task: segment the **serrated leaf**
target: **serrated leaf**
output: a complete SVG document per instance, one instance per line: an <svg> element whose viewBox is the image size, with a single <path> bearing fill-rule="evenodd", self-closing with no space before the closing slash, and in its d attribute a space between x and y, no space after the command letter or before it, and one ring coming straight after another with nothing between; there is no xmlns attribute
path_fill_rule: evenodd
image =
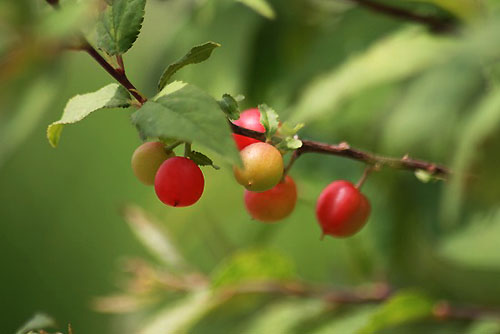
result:
<svg viewBox="0 0 500 334"><path fill-rule="evenodd" d="M376 312L371 317L368 322L363 328L358 331L361 333L374 333L379 332L383 329L412 322L432 316L433 307L434 303L426 296L420 293L412 291L402 291L392 297L378 308Z"/></svg>
<svg viewBox="0 0 500 334"><path fill-rule="evenodd" d="M105 108L122 108L130 106L130 93L124 88L117 84L110 84L95 92L76 96L69 100L65 108L61 119L49 125L47 129L47 137L50 144L55 148L58 144L64 125L76 123L82 120L93 112Z"/></svg>
<svg viewBox="0 0 500 334"><path fill-rule="evenodd" d="M264 249L257 249L246 251L238 252L225 261L216 268L212 275L212 286L218 288L225 286L230 286L249 282L262 281L285 281L295 278L295 267L291 260L279 253L275 251Z"/></svg>
<svg viewBox="0 0 500 334"><path fill-rule="evenodd" d="M279 126L279 117L277 113L271 108L264 104L262 104L258 106L261 115L260 119L260 123L264 126L267 139L271 139L277 131Z"/></svg>
<svg viewBox="0 0 500 334"><path fill-rule="evenodd" d="M23 334L27 333L31 331L43 329L48 328L54 328L56 325L54 320L49 316L43 313L37 313L17 331L16 330L16 334Z"/></svg>
<svg viewBox="0 0 500 334"><path fill-rule="evenodd" d="M304 123L299 123L294 126L293 126L288 122L284 122L279 128L279 134L286 137L287 136L293 136L297 134L305 125Z"/></svg>
<svg viewBox="0 0 500 334"><path fill-rule="evenodd" d="M441 55L450 50L454 44L453 40L442 37L431 36L422 29L412 29L399 31L388 37L380 40L366 51L358 56L352 58L336 69L324 74L309 85L302 94L298 101L291 119L301 121L308 119L319 118L325 113L333 113L338 110L342 102L349 97L354 95L369 87L405 78L431 65L442 61Z"/></svg>
<svg viewBox="0 0 500 334"><path fill-rule="evenodd" d="M194 64L202 62L208 59L214 49L221 46L220 44L211 41L194 47L185 55L180 59L174 63L169 65L162 75L159 81L158 86L158 90L161 91L167 84L172 75L176 73L180 69L185 66L190 64Z"/></svg>
<svg viewBox="0 0 500 334"><path fill-rule="evenodd" d="M163 96L154 101L148 101L137 111L132 116L132 121L136 126L142 136L149 138L173 138L189 142L195 142L220 154L230 162L236 164L240 163L239 153L233 140L228 122L215 99L195 86L186 84L172 93Z"/></svg>
<svg viewBox="0 0 500 334"><path fill-rule="evenodd" d="M239 119L240 115L240 111L238 103L238 101L229 94L223 94L222 99L218 101L219 104L221 108L230 120L235 120Z"/></svg>
<svg viewBox="0 0 500 334"><path fill-rule="evenodd" d="M97 46L110 55L122 54L129 50L138 37L142 25L146 0L113 0L111 5L106 8L102 13L98 21L96 29L97 33Z"/></svg>
<svg viewBox="0 0 500 334"><path fill-rule="evenodd" d="M297 138L291 137L285 137L277 146L278 150L286 151L295 150L301 147L302 147L302 141Z"/></svg>
<svg viewBox="0 0 500 334"><path fill-rule="evenodd" d="M211 166L215 169L220 169L218 166L214 165L212 160L201 152L194 151L190 151L188 157L192 160L198 165L201 166Z"/></svg>
<svg viewBox="0 0 500 334"><path fill-rule="evenodd" d="M259 14L269 19L274 19L276 15L275 14L274 10L268 2L267 0L235 0L242 3L252 9Z"/></svg>

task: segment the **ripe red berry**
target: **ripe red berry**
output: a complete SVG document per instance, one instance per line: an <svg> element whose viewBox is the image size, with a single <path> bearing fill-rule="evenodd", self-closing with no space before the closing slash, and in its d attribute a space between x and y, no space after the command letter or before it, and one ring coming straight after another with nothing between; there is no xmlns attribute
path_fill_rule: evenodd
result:
<svg viewBox="0 0 500 334"><path fill-rule="evenodd" d="M271 189L260 193L245 190L244 199L246 208L250 215L255 219L264 222L273 222L281 220L290 215L294 208L297 198L297 191L295 183L290 176L286 176L286 178Z"/></svg>
<svg viewBox="0 0 500 334"><path fill-rule="evenodd" d="M324 234L339 237L346 237L351 236L358 232L365 224L370 213L370 206L369 202L363 194L351 183L347 181L335 181L330 184L323 190L318 199L316 207L316 215Z"/></svg>
<svg viewBox="0 0 500 334"><path fill-rule="evenodd" d="M131 163L132 169L136 177L145 185L153 185L156 173L159 168L164 161L176 155L172 150L168 154L165 150L164 144L161 142L146 142L138 147L134 152L132 156Z"/></svg>
<svg viewBox="0 0 500 334"><path fill-rule="evenodd" d="M257 142L246 147L240 152L244 168L234 167L234 173L236 180L248 190L262 192L270 189L279 183L282 178L284 168L282 155L278 149L271 145L263 142Z"/></svg>
<svg viewBox="0 0 500 334"><path fill-rule="evenodd" d="M158 197L165 204L176 207L180 207L189 206L197 202L203 193L204 185L204 179L203 174L198 166L190 159L183 157L174 157L165 161L159 168L155 178L155 190Z"/></svg>
<svg viewBox="0 0 500 334"><path fill-rule="evenodd" d="M260 117L261 115L259 109L253 108L242 112L239 119L233 122L235 124L241 127L252 130L264 133L266 128L260 123ZM237 145L239 150L241 150L247 146L251 144L259 142L258 140L237 134L233 134L234 139Z"/></svg>

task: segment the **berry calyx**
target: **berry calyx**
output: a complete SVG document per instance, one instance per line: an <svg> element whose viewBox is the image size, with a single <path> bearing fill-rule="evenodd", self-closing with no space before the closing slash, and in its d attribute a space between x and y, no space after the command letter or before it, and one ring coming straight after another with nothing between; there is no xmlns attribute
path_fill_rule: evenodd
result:
<svg viewBox="0 0 500 334"><path fill-rule="evenodd" d="M260 119L261 115L259 109L253 108L254 109L249 109L242 112L239 119L233 122L235 124L241 127L252 130L264 133L266 128L260 123ZM236 134L233 134L233 137L240 151L246 147L254 143L260 142L256 139Z"/></svg>
<svg viewBox="0 0 500 334"><path fill-rule="evenodd" d="M203 193L204 187L204 177L199 167L190 159L183 157L174 157L165 161L158 170L155 179L155 190L158 197L164 204L175 207L182 207L189 206L197 202Z"/></svg>
<svg viewBox="0 0 500 334"><path fill-rule="evenodd" d="M297 191L295 183L290 176L286 176L284 180L280 182L271 189L263 192L254 192L246 190L245 189L244 200L246 208L252 218L264 222L275 222L283 219L290 215L295 206L297 198Z"/></svg>
<svg viewBox="0 0 500 334"><path fill-rule="evenodd" d="M137 177L139 181L146 185L153 185L154 183L156 172L164 161L175 156L175 152L171 151L167 153L162 142L146 142L139 146L134 152L131 159L131 164L134 175Z"/></svg>
<svg viewBox="0 0 500 334"><path fill-rule="evenodd" d="M271 145L263 142L257 142L246 147L240 152L243 165L243 169L235 166L234 169L234 174L237 182L244 186L247 190L261 192L268 190L272 188L279 183L282 177L284 165L282 156L278 149Z"/></svg>
<svg viewBox="0 0 500 334"><path fill-rule="evenodd" d="M316 215L323 231L323 235L330 235L336 237L346 237L351 236L358 232L365 224L370 213L370 206L369 202L363 194L350 182L341 180L333 182L326 187L321 193L318 199L316 207Z"/></svg>

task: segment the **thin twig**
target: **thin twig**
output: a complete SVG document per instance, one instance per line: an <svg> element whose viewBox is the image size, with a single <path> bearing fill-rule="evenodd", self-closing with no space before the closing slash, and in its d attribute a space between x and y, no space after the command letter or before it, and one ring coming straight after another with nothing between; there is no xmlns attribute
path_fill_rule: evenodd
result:
<svg viewBox="0 0 500 334"><path fill-rule="evenodd" d="M296 157L294 161L303 154L308 153L316 153L334 155L360 161L373 166L381 167L385 166L390 168L408 170L414 171L419 170L423 170L434 176L445 177L449 176L452 172L447 168L436 163L410 158L407 154L401 158L385 157L350 147L345 141L338 144L330 144L308 140L302 140L303 146L296 150ZM231 123L231 128L234 133L253 138L261 141L265 141L265 136L263 133L243 128L235 124Z"/></svg>
<svg viewBox="0 0 500 334"><path fill-rule="evenodd" d="M137 100L142 106L147 100L135 87L128 79L124 72L119 71L107 62L87 40L83 39L82 44L82 50L86 51L90 56L96 60L101 67L105 70L116 80L130 92Z"/></svg>
<svg viewBox="0 0 500 334"><path fill-rule="evenodd" d="M422 15L400 8L370 0L349 0L355 3L370 10L399 19L414 22L428 26L431 31L438 33L447 33L456 30L456 24L450 20L431 16Z"/></svg>

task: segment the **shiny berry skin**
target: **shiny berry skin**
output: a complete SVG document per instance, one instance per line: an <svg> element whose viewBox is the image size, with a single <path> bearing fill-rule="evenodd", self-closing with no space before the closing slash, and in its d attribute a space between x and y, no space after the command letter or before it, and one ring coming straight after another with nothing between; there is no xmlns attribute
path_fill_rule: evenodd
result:
<svg viewBox="0 0 500 334"><path fill-rule="evenodd" d="M182 207L189 206L197 202L203 193L204 187L204 177L199 167L190 159L183 157L174 157L165 161L159 168L155 178L155 190L158 197L164 204L175 207Z"/></svg>
<svg viewBox="0 0 500 334"><path fill-rule="evenodd" d="M261 115L259 109L253 108L242 112L239 119L233 122L235 124L241 127L252 130L264 133L266 128L260 123L260 117ZM238 148L240 151L247 146L251 144L259 142L258 140L237 134L233 134L233 136Z"/></svg>
<svg viewBox="0 0 500 334"><path fill-rule="evenodd" d="M278 149L271 145L263 142L258 142L245 147L240 153L243 164L243 169L234 166L234 173L236 180L248 190L253 191L262 192L271 189L281 181L284 167L282 156Z"/></svg>
<svg viewBox="0 0 500 334"><path fill-rule="evenodd" d="M160 142L146 142L138 147L134 152L131 159L131 163L132 169L136 177L145 185L153 185L154 183L156 172L164 161L176 155L173 151L168 153L165 151L164 144Z"/></svg>
<svg viewBox="0 0 500 334"><path fill-rule="evenodd" d="M290 176L286 176L284 180L271 189L263 192L254 192L245 190L244 199L246 208L250 215L255 219L264 222L275 222L283 219L290 215L295 206L297 198L297 191L295 183Z"/></svg>
<svg viewBox="0 0 500 334"><path fill-rule="evenodd" d="M346 237L351 236L358 232L365 224L370 213L370 206L369 202L351 182L339 180L331 183L322 191L318 199L316 207L316 215L324 234L330 235L336 237Z"/></svg>

